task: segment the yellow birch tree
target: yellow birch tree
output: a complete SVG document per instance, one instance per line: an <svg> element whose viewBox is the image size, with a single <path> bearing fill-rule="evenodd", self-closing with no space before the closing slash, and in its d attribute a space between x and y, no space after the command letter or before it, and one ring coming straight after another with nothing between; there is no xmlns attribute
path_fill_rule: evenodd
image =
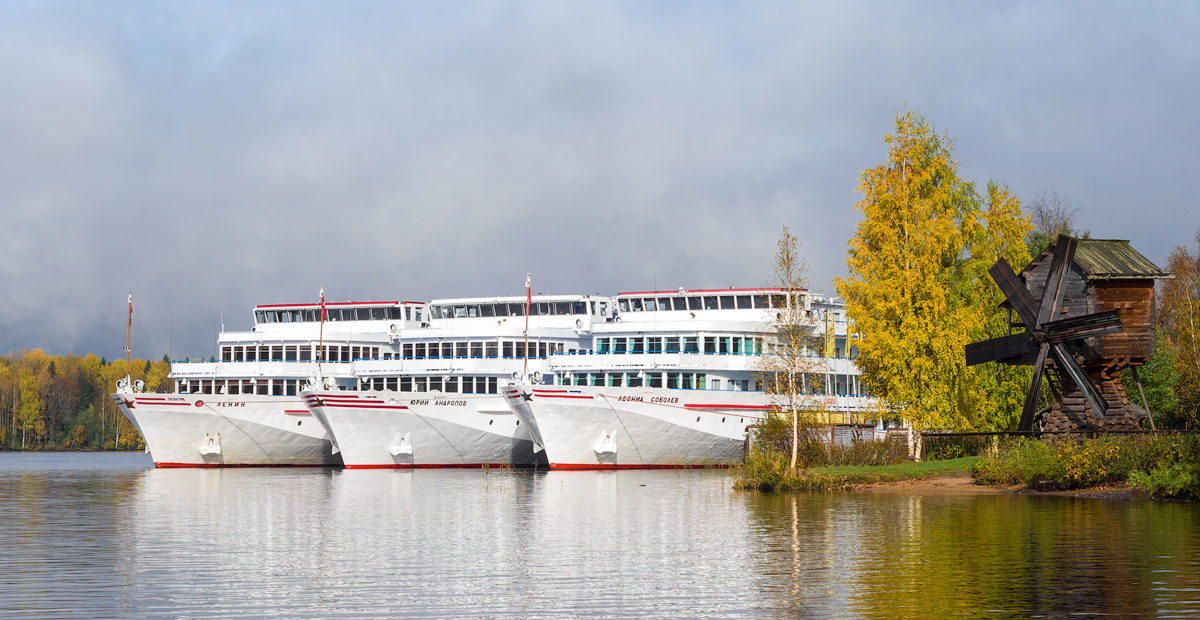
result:
<svg viewBox="0 0 1200 620"><path fill-rule="evenodd" d="M1003 333L1007 315L997 306L1003 299L986 270L1001 255L1019 269L1029 260L1024 241L1030 226L1016 197L1003 185L989 182L986 201L980 198L974 184L960 179L951 140L935 130L918 111L908 110L895 116L895 131L883 138L889 146L888 162L863 171L858 189L863 196L855 208L863 216L849 245L849 276L835 282L860 337L858 362L864 382L894 415L908 419L916 429L996 429L1010 425L1025 395L1019 379L1023 369L966 367L964 345Z"/></svg>

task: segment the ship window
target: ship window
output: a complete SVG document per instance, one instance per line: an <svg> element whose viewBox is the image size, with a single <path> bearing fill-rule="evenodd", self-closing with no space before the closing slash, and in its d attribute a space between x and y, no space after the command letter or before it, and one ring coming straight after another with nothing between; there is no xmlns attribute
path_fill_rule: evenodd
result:
<svg viewBox="0 0 1200 620"><path fill-rule="evenodd" d="M430 315L432 319L442 319L441 312L441 306L429 306Z"/></svg>
<svg viewBox="0 0 1200 620"><path fill-rule="evenodd" d="M460 358L468 358L468 343L464 342L460 342L455 345L456 352L455 353L455 357Z"/></svg>
<svg viewBox="0 0 1200 620"><path fill-rule="evenodd" d="M433 359L439 359L441 356L441 348L439 343L428 343L427 348L427 352L428 358Z"/></svg>
<svg viewBox="0 0 1200 620"><path fill-rule="evenodd" d="M516 358L525 358L526 347L524 342L515 342L515 354Z"/></svg>
<svg viewBox="0 0 1200 620"><path fill-rule="evenodd" d="M271 346L271 361L283 361L283 346Z"/></svg>
<svg viewBox="0 0 1200 620"><path fill-rule="evenodd" d="M503 358L514 358L514 352L513 343L510 341L503 341Z"/></svg>
<svg viewBox="0 0 1200 620"><path fill-rule="evenodd" d="M627 377L627 387L642 387L642 378L638 376L634 373L629 373Z"/></svg>
<svg viewBox="0 0 1200 620"><path fill-rule="evenodd" d="M297 381L293 379L286 381L285 386L285 392L287 396L295 396L297 393Z"/></svg>
<svg viewBox="0 0 1200 620"><path fill-rule="evenodd" d="M354 345L351 349L351 360L357 360L362 358L360 347Z"/></svg>
<svg viewBox="0 0 1200 620"><path fill-rule="evenodd" d="M299 347L298 351L299 357L299 361L311 361L312 357L312 349L311 345L304 345Z"/></svg>
<svg viewBox="0 0 1200 620"><path fill-rule="evenodd" d="M547 344L545 343L538 343L538 358L544 359L548 357Z"/></svg>
<svg viewBox="0 0 1200 620"><path fill-rule="evenodd" d="M294 310L290 312L292 316L291 321L294 322L303 322L302 314L302 310Z"/></svg>
<svg viewBox="0 0 1200 620"><path fill-rule="evenodd" d="M233 361L238 362L244 361L244 350L242 346L233 347Z"/></svg>
<svg viewBox="0 0 1200 620"><path fill-rule="evenodd" d="M399 391L404 392L409 392L413 391L413 385L412 378L408 377L401 377L399 380Z"/></svg>
<svg viewBox="0 0 1200 620"><path fill-rule="evenodd" d="M378 308L386 320L400 320L403 314L401 308L397 307Z"/></svg>
<svg viewBox="0 0 1200 620"><path fill-rule="evenodd" d="M260 324L265 322L264 313L263 311L255 311L256 323L260 323Z"/></svg>
<svg viewBox="0 0 1200 620"><path fill-rule="evenodd" d="M680 297L675 297L671 298L666 298L659 301L669 303L663 307L678 311L687 310L687 303L686 298Z"/></svg>
<svg viewBox="0 0 1200 620"><path fill-rule="evenodd" d="M449 359L454 357L454 344L449 342L444 342L441 347L442 351L442 358Z"/></svg>
<svg viewBox="0 0 1200 620"><path fill-rule="evenodd" d="M384 378L380 377L376 377L371 379L371 389L374 391L382 391L384 388Z"/></svg>
<svg viewBox="0 0 1200 620"><path fill-rule="evenodd" d="M610 338L597 338L596 343L596 354L606 354L610 352Z"/></svg>
<svg viewBox="0 0 1200 620"><path fill-rule="evenodd" d="M546 316L551 315L550 304L546 302L540 302L536 304L538 311L539 315Z"/></svg>
<svg viewBox="0 0 1200 620"><path fill-rule="evenodd" d="M423 377L419 377L414 379L414 391L419 392L427 392L427 378Z"/></svg>
<svg viewBox="0 0 1200 620"><path fill-rule="evenodd" d="M414 316L413 320L420 322L422 319L422 308L416 308L413 312L413 316Z"/></svg>
<svg viewBox="0 0 1200 620"><path fill-rule="evenodd" d="M681 373L681 389L693 389L693 373Z"/></svg>
<svg viewBox="0 0 1200 620"><path fill-rule="evenodd" d="M389 391L397 391L397 377L386 377L385 389Z"/></svg>
<svg viewBox="0 0 1200 620"><path fill-rule="evenodd" d="M584 315L588 314L588 307L586 302L581 301L572 302L572 313L576 315Z"/></svg>
<svg viewBox="0 0 1200 620"><path fill-rule="evenodd" d="M465 376L461 378L461 392L465 394L470 393L475 393L474 382L474 378L469 376Z"/></svg>
<svg viewBox="0 0 1200 620"><path fill-rule="evenodd" d="M712 354L716 353L715 337L704 337L704 354Z"/></svg>
<svg viewBox="0 0 1200 620"><path fill-rule="evenodd" d="M616 354L625 354L627 351L627 344L625 338L613 338L613 352Z"/></svg>
<svg viewBox="0 0 1200 620"><path fill-rule="evenodd" d="M662 373L654 372L656 373L649 373L647 377L648 381L649 387L654 388L662 388Z"/></svg>
<svg viewBox="0 0 1200 620"><path fill-rule="evenodd" d="M470 356L473 358L483 358L483 342L471 342L470 345Z"/></svg>
<svg viewBox="0 0 1200 620"><path fill-rule="evenodd" d="M297 346L291 345L293 346L285 346L285 361L297 361Z"/></svg>
<svg viewBox="0 0 1200 620"><path fill-rule="evenodd" d="M458 378L453 376L446 379L445 383L445 387L444 391L448 393L458 393Z"/></svg>
<svg viewBox="0 0 1200 620"><path fill-rule="evenodd" d="M376 307L374 308L370 308L370 315L372 320L387 320L387 309L380 307Z"/></svg>
<svg viewBox="0 0 1200 620"><path fill-rule="evenodd" d="M662 353L662 338L656 337L647 338L647 353L656 354Z"/></svg>
<svg viewBox="0 0 1200 620"><path fill-rule="evenodd" d="M412 309L409 307L403 307L403 316L404 320L411 320L412 316Z"/></svg>
<svg viewBox="0 0 1200 620"><path fill-rule="evenodd" d="M782 309L787 307L785 296L776 294L774 295L770 295L772 307L778 309Z"/></svg>
<svg viewBox="0 0 1200 620"><path fill-rule="evenodd" d="M754 307L760 309L764 309L769 307L768 299L767 295L763 295L754 295L753 297Z"/></svg>
<svg viewBox="0 0 1200 620"><path fill-rule="evenodd" d="M465 305L457 305L453 307L453 318L467 318L467 311Z"/></svg>
<svg viewBox="0 0 1200 620"><path fill-rule="evenodd" d="M735 309L735 301L734 297L730 296L721 296L719 299L721 309Z"/></svg>
<svg viewBox="0 0 1200 620"><path fill-rule="evenodd" d="M257 347L253 346L246 346L245 349L245 361L257 361Z"/></svg>
<svg viewBox="0 0 1200 620"><path fill-rule="evenodd" d="M415 349L415 359L425 359L426 355L426 348L424 343L418 343L414 345Z"/></svg>
<svg viewBox="0 0 1200 620"><path fill-rule="evenodd" d="M737 307L739 309L750 309L752 306L751 301L751 297L748 295L741 295L736 297Z"/></svg>
<svg viewBox="0 0 1200 620"><path fill-rule="evenodd" d="M721 390L721 383L720 379L713 378L708 387L708 388L712 390Z"/></svg>
<svg viewBox="0 0 1200 620"><path fill-rule="evenodd" d="M271 380L271 395L276 396L283 396L283 389L284 388L282 380Z"/></svg>
<svg viewBox="0 0 1200 620"><path fill-rule="evenodd" d="M637 354L644 353L644 338L639 337L637 338L630 338L629 343L630 353Z"/></svg>
<svg viewBox="0 0 1200 620"><path fill-rule="evenodd" d="M496 309L494 305L490 304L482 304L479 308L481 317L494 317Z"/></svg>
<svg viewBox="0 0 1200 620"><path fill-rule="evenodd" d="M627 299L618 299L618 308L619 312L629 312L629 304Z"/></svg>
<svg viewBox="0 0 1200 620"><path fill-rule="evenodd" d="M350 362L350 346L340 346L341 362Z"/></svg>
<svg viewBox="0 0 1200 620"><path fill-rule="evenodd" d="M611 373L607 375L608 381L608 386L613 387L622 387L623 379L623 373Z"/></svg>
<svg viewBox="0 0 1200 620"><path fill-rule="evenodd" d="M643 311L643 307L641 299L634 298L629 300L630 304L631 311L639 311L637 312Z"/></svg>
<svg viewBox="0 0 1200 620"><path fill-rule="evenodd" d="M497 385L498 381L496 377L488 377L488 394L494 394L498 393L498 387Z"/></svg>
<svg viewBox="0 0 1200 620"><path fill-rule="evenodd" d="M442 381L441 377L430 377L428 381L429 383L429 391L443 391Z"/></svg>
<svg viewBox="0 0 1200 620"><path fill-rule="evenodd" d="M703 298L704 306L704 310L713 310L718 309L718 304L716 296L706 296Z"/></svg>
<svg viewBox="0 0 1200 620"><path fill-rule="evenodd" d="M223 362L228 362L232 361L232 347L221 347L222 359Z"/></svg>
<svg viewBox="0 0 1200 620"><path fill-rule="evenodd" d="M687 297L688 305L688 310L702 310L702 301L700 297Z"/></svg>
<svg viewBox="0 0 1200 620"><path fill-rule="evenodd" d="M680 337L666 337L666 353L680 353Z"/></svg>
<svg viewBox="0 0 1200 620"><path fill-rule="evenodd" d="M652 298L648 298L644 300L644 306L646 311L657 311L658 307L656 299Z"/></svg>
<svg viewBox="0 0 1200 620"><path fill-rule="evenodd" d="M683 337L683 353L699 353L698 342L698 337Z"/></svg>
<svg viewBox="0 0 1200 620"><path fill-rule="evenodd" d="M229 381L225 392L231 395L236 395L240 393L240 381L236 380L231 380L233 381Z"/></svg>
<svg viewBox="0 0 1200 620"><path fill-rule="evenodd" d="M489 358L496 358L498 355L498 342L492 341L485 344L486 351L485 355Z"/></svg>

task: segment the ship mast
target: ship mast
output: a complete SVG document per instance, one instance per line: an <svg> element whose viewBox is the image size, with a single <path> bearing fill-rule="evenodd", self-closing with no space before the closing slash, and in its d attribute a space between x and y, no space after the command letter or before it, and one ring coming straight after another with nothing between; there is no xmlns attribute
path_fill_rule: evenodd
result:
<svg viewBox="0 0 1200 620"><path fill-rule="evenodd" d="M126 344L124 350L126 357L126 367L127 371L126 384L132 391L131 368L131 330L133 309L132 292L130 291L128 298L127 334Z"/></svg>
<svg viewBox="0 0 1200 620"><path fill-rule="evenodd" d="M527 293L527 303L525 311L524 349L524 361L522 377L522 381L528 381L529 337L528 330L532 295L531 292L531 274L527 273L527 279L526 283Z"/></svg>
<svg viewBox="0 0 1200 620"><path fill-rule="evenodd" d="M323 338L323 327L326 317L326 310L323 286L320 289L320 310L319 345L317 353L317 359L318 363L317 374L318 383L323 382L323 377L321 373L321 367L324 355ZM316 389L323 389L323 385L319 385Z"/></svg>

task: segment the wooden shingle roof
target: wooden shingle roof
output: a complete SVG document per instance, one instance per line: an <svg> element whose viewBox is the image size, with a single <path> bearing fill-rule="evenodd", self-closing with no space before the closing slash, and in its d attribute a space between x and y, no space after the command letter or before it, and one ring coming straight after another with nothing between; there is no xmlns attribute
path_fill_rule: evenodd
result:
<svg viewBox="0 0 1200 620"><path fill-rule="evenodd" d="M1158 267L1132 247L1127 240L1080 239L1073 260L1083 271L1088 280L1106 279L1169 279L1174 277Z"/></svg>

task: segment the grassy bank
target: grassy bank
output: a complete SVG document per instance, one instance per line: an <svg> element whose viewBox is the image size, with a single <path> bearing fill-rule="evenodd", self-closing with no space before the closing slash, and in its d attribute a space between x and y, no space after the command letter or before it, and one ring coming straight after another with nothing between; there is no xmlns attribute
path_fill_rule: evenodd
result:
<svg viewBox="0 0 1200 620"><path fill-rule="evenodd" d="M969 471L980 457L966 457L948 460L921 462L904 462L885 465L844 465L822 466L792 470L788 468L789 460L785 455L759 453L750 456L744 464L735 470L734 488L768 491L807 490L831 490L844 489L859 485L891 482L940 476Z"/></svg>
<svg viewBox="0 0 1200 620"><path fill-rule="evenodd" d="M1125 483L1145 490L1155 497L1177 499L1200 499L1200 434L1150 436L1104 436L1093 438L1062 438L1055 440L1018 439L1001 448L996 454L983 457L971 468L976 483L990 485L1025 485L1032 489L1050 491L1078 489L1117 483Z"/></svg>

